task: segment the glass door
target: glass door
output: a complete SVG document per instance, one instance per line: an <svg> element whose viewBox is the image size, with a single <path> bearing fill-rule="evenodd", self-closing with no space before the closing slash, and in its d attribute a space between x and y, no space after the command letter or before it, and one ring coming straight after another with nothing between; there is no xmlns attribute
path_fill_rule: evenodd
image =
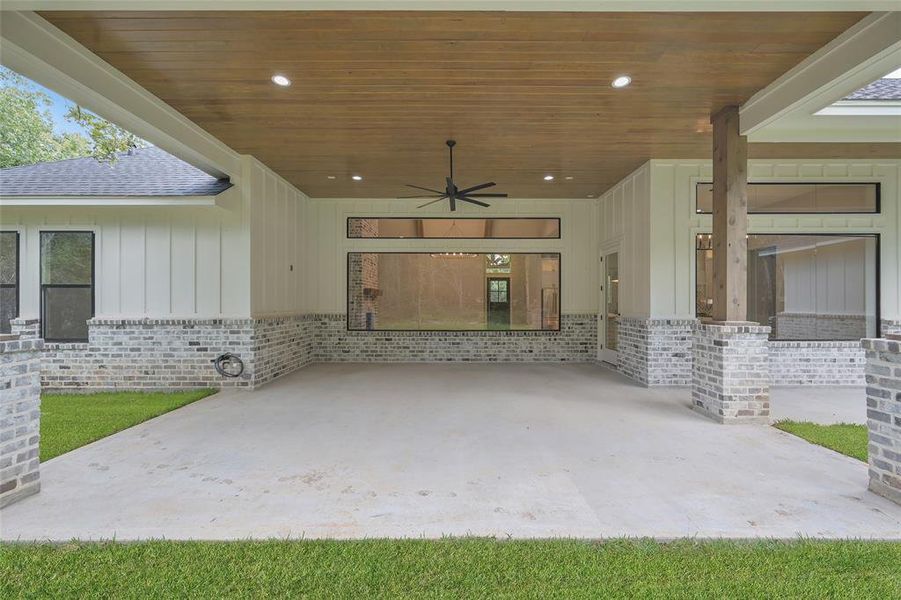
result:
<svg viewBox="0 0 901 600"><path fill-rule="evenodd" d="M599 357L602 361L614 364L618 364L618 325L620 316L619 303L619 286L618 253L611 253L601 258L601 275L602 287L601 294L602 304L601 311L602 331L599 340L600 345L599 352Z"/></svg>

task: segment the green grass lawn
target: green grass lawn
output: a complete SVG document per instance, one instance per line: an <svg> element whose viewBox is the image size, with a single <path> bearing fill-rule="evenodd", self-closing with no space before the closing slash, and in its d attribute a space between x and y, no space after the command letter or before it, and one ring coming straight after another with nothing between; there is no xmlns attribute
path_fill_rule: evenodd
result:
<svg viewBox="0 0 901 600"><path fill-rule="evenodd" d="M0 597L93 598L257 597L344 598L874 598L901 598L901 544L881 542L799 540L791 542L701 542L686 540L668 543L639 540L618 540L601 543L566 540L526 541L498 541L482 539L449 539L433 541L417 540L211 542L73 543L58 545L6 544L0 551Z"/></svg>
<svg viewBox="0 0 901 600"><path fill-rule="evenodd" d="M41 400L41 419L40 460L44 461L195 401L210 395L216 390L204 390L182 392L119 392L84 394L43 394Z"/></svg>
<svg viewBox="0 0 901 600"><path fill-rule="evenodd" d="M844 423L840 424L825 425L808 422L801 422L789 420L782 420L773 425L779 429L795 435L813 443L833 450L865 462L868 460L868 435L866 425Z"/></svg>

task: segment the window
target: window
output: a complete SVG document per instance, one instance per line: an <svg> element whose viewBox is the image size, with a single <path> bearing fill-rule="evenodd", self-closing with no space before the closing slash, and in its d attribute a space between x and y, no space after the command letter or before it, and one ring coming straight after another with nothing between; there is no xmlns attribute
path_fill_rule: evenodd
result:
<svg viewBox="0 0 901 600"><path fill-rule="evenodd" d="M435 331L523 330L559 330L560 253L489 253L447 252L425 253L355 252L348 254L348 330L412 330Z"/></svg>
<svg viewBox="0 0 901 600"><path fill-rule="evenodd" d="M350 217L347 221L347 238L430 239L560 239L560 218L452 218Z"/></svg>
<svg viewBox="0 0 901 600"><path fill-rule="evenodd" d="M878 336L878 235L814 234L753 234L748 236L748 273L747 286L748 320L770 326L772 340L852 340ZM710 234L700 234L696 241L696 314L700 317L710 317L713 300L712 263L713 254Z"/></svg>
<svg viewBox="0 0 901 600"><path fill-rule="evenodd" d="M10 320L18 317L19 305L19 234L14 231L1 231L0 236L0 333L11 333Z"/></svg>
<svg viewBox="0 0 901 600"><path fill-rule="evenodd" d="M764 214L829 213L879 213L880 183L748 183L748 213ZM712 183L699 183L696 187L696 212L706 214L712 214Z"/></svg>
<svg viewBox="0 0 901 600"><path fill-rule="evenodd" d="M41 232L41 311L42 335L47 341L68 342L79 342L88 340L87 321L94 315L94 233L81 231L61 231L57 232Z"/></svg>

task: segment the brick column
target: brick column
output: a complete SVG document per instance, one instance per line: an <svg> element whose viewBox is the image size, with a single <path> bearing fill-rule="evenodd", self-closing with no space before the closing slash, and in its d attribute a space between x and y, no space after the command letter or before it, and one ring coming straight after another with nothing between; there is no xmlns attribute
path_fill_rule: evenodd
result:
<svg viewBox="0 0 901 600"><path fill-rule="evenodd" d="M18 318L10 320L11 329L11 333L19 335L21 339L33 339L41 337L41 327L39 319L27 319Z"/></svg>
<svg viewBox="0 0 901 600"><path fill-rule="evenodd" d="M769 423L769 390L768 335L771 328L753 323L698 323L693 337L692 396L693 408L721 423Z"/></svg>
<svg viewBox="0 0 901 600"><path fill-rule="evenodd" d="M8 505L24 497L38 492L40 487L39 472L40 395L40 358L44 340L36 339L20 339L18 335L0 335L0 507Z"/></svg>
<svg viewBox="0 0 901 600"><path fill-rule="evenodd" d="M869 490L901 504L901 334L888 334L885 339L864 339L860 342L866 353L866 391L868 436Z"/></svg>

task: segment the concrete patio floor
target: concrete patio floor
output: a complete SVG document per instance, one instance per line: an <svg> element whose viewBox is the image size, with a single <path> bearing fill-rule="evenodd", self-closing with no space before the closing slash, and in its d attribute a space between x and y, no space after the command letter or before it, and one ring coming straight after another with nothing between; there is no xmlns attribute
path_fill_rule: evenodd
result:
<svg viewBox="0 0 901 600"><path fill-rule="evenodd" d="M866 491L867 465L767 426L721 426L688 409L687 389L644 389L605 368L591 365L440 364L418 365L331 364L308 367L252 393L226 391L62 456L42 465L42 492L0 512L2 539L171 538L231 539L253 537L435 537L445 535L537 536L772 537L817 536L901 539L901 507ZM804 402L865 403L859 389L809 395ZM787 388L774 391L775 413L800 410L789 401L782 412L780 398L804 398ZM843 412L817 407L816 413Z"/></svg>

